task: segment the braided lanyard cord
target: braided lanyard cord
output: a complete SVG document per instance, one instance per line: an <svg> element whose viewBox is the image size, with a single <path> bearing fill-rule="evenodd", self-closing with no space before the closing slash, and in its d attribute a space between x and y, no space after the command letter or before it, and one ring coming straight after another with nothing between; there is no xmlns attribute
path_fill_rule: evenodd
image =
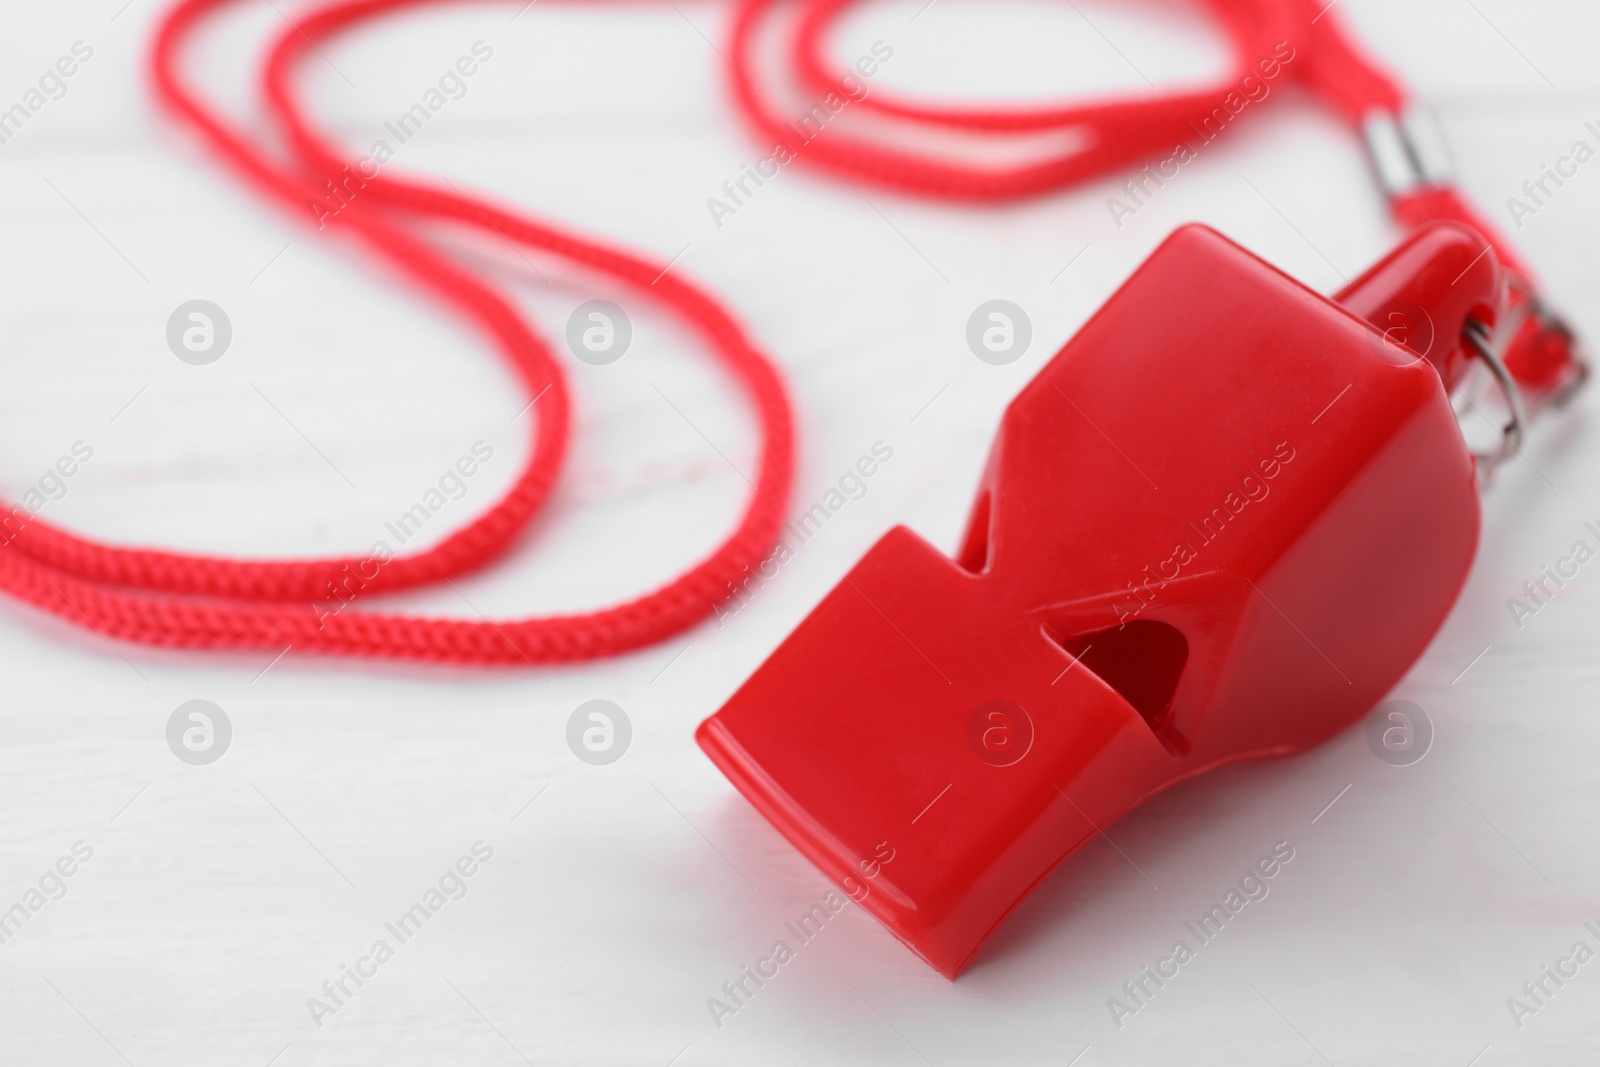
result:
<svg viewBox="0 0 1600 1067"><path fill-rule="evenodd" d="M431 549L380 563L362 558L291 561L244 561L115 547L80 538L36 519L4 532L7 550L0 552L0 589L108 636L177 648L283 649L457 663L516 665L603 657L657 642L702 620L771 549L782 523L792 480L793 430L790 407L779 374L714 300L657 264L529 220L505 208L419 182L365 177L364 193L331 219L443 304L461 313L499 347L537 403L531 459L509 492L493 507ZM570 420L566 387L546 343L529 330L507 298L404 228L417 215L487 230L611 276L681 315L705 340L754 405L762 430L761 458L753 492L737 527L710 555L663 587L628 603L586 614L494 622L400 616L339 609L356 571L362 595L413 587L472 570L496 558L546 500L563 461ZM151 63L160 101L257 189L303 219L328 180L346 180L334 152L314 136L294 108L288 78L305 49L363 20L417 5L429 0L366 0L327 7L285 30L271 51L266 70L268 102L299 156L288 164L273 164L202 105L176 72L181 46L205 16L232 0L184 0L168 14L157 34Z"/></svg>
<svg viewBox="0 0 1600 1067"><path fill-rule="evenodd" d="M518 665L602 657L651 644L696 624L721 603L776 543L792 481L793 425L786 393L774 367L712 298L657 264L528 218L506 207L421 181L360 173L360 193L328 219L441 303L463 315L499 348L537 403L530 460L512 487L495 505L430 549L373 564L370 558L250 561L108 546L33 519L0 525L0 590L110 637L184 648L283 649L457 663ZM549 349L497 288L419 237L412 225L419 218L472 227L605 274L677 313L697 330L755 407L763 433L756 485L736 530L705 559L663 587L630 602L586 614L489 622L332 610L356 571L362 595L417 587L471 571L497 558L546 502L562 464L571 421L566 386ZM834 129L801 145L761 85L754 41L780 5L777 0L737 0L731 35L731 90L738 107L765 143L783 145L808 166L906 194L953 201L996 202L1043 195L1192 142L1202 124L1250 79L1287 72L1364 132L1377 162L1409 106L1400 86L1356 50L1322 0L1204 0L1232 42L1235 64L1228 78L1205 90L1067 106L962 109L926 107L884 92L858 96L827 67L827 32L856 0L792 0L788 60L792 80L814 100L835 93L887 124L1004 139L1062 130L1086 134L1085 145L1024 163L989 167L865 140ZM370 19L439 0L348 0L316 10L285 29L269 52L262 81L268 110L285 135L290 159L274 162L204 107L176 72L182 46L199 23L229 0L182 0L166 16L155 39L151 70L160 102L257 190L303 219L328 182L348 183L353 169L302 115L292 76L309 49ZM1396 216L1409 227L1440 219L1467 223L1485 236L1509 273L1509 308L1520 315L1507 333L1503 361L1533 402L1562 397L1583 375L1571 335L1537 300L1533 277L1510 247L1401 136L1401 171L1379 167Z"/></svg>

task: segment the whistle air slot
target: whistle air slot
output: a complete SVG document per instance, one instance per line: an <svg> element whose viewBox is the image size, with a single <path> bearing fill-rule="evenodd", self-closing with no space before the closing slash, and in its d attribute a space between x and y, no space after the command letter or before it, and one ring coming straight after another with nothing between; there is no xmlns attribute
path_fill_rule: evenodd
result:
<svg viewBox="0 0 1600 1067"><path fill-rule="evenodd" d="M1188 650L1187 642L1181 631L1166 623L1148 620L1135 620L1122 627L1076 636L1059 641L1066 650L1135 708L1166 747L1176 752L1184 751L1188 745L1169 729L1171 703L1186 663Z"/></svg>
<svg viewBox="0 0 1600 1067"><path fill-rule="evenodd" d="M984 490L975 504L957 561L962 568L976 575L988 569L992 494Z"/></svg>

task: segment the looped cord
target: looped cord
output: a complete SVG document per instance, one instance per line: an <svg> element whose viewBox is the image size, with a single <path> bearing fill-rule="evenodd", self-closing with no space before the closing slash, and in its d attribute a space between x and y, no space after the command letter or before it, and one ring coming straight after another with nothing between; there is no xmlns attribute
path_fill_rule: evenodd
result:
<svg viewBox="0 0 1600 1067"><path fill-rule="evenodd" d="M104 545L34 519L3 524L0 589L109 637L172 647L277 649L461 663L517 665L604 657L657 642L704 619L769 552L782 525L793 475L793 421L785 389L774 367L714 300L664 266L544 224L478 197L386 176L366 178L362 194L330 220L434 298L469 319L499 348L536 402L531 457L510 491L488 511L428 550L379 562L369 557L284 561L246 561ZM761 454L753 491L737 527L709 556L658 590L618 606L585 614L493 622L411 617L342 609L351 598L412 587L467 572L496 558L546 501L562 464L569 428L569 403L562 375L545 342L530 330L505 295L405 228L416 217L430 217L486 231L610 276L676 313L697 331L753 404L761 427ZM199 102L177 71L181 47L207 14L231 0L185 0L168 13L156 36L151 67L158 98L259 191L301 218L344 164L299 115L289 82L304 52L356 23L432 0L357 0L322 9L286 28L271 50L265 70L266 97L296 156L276 164Z"/></svg>
<svg viewBox="0 0 1600 1067"><path fill-rule="evenodd" d="M732 33L730 91L762 142L785 146L801 164L905 194L968 202L1008 201L1045 194L1210 139L1221 127L1260 108L1228 105L1251 97L1250 81L1293 79L1360 130L1371 116L1401 116L1411 107L1404 87L1358 49L1328 0L1201 0L1231 44L1232 63L1227 75L1203 89L1054 106L958 108L921 106L882 89L854 93L826 56L827 35L841 16L861 0L802 0L789 25L787 77L802 99L847 98L852 111L904 132L906 144L927 131L981 136L996 144L1018 144L1046 132L1075 133L1072 145L1019 164L987 165L853 136L833 128L801 144L762 80L773 76L755 56L759 37L774 22L781 0L741 0ZM1538 303L1536 278L1508 241L1471 208L1456 187L1435 177L1391 196L1390 207L1408 229L1441 220L1466 224L1484 237L1507 272L1506 310L1517 325L1505 342L1504 363L1535 404L1565 396L1587 374L1570 331Z"/></svg>

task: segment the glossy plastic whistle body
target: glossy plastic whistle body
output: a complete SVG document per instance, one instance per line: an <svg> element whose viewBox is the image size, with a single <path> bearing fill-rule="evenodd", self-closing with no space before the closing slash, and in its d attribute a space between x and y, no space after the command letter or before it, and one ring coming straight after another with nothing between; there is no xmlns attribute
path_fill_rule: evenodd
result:
<svg viewBox="0 0 1600 1067"><path fill-rule="evenodd" d="M758 810L812 861L932 966L953 979L997 925L1056 864L1157 790L1229 761L1295 753L1337 734L1367 711L1410 667L1442 622L1466 577L1480 528L1474 471L1439 373L1451 373L1466 316L1492 317L1502 289L1498 266L1471 232L1448 226L1423 231L1339 297L1381 321L1383 331L1205 228L1192 225L1172 235L1014 400L1004 415L959 557L950 559L904 527L887 533L697 735L701 746ZM1387 317L1397 308L1429 334L1427 359L1404 349Z"/></svg>

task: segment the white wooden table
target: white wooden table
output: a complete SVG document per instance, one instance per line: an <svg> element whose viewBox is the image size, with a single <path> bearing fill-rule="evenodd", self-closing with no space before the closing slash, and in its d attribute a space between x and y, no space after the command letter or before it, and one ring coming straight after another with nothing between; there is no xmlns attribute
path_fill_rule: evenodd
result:
<svg viewBox="0 0 1600 1067"><path fill-rule="evenodd" d="M785 368L800 417L799 514L879 439L895 457L737 616L634 656L543 672L449 670L285 656L176 654L117 644L10 603L0 605L0 909L61 886L0 948L0 1062L11 1064L891 1064L1593 1064L1600 1041L1600 962L1589 962L1517 1026L1506 1003L1600 924L1600 721L1595 712L1600 606L1587 571L1518 629L1506 602L1600 518L1600 452L1587 395L1564 421L1542 427L1486 501L1482 553L1454 615L1397 694L1425 707L1438 734L1427 759L1402 769L1375 760L1359 728L1299 759L1220 772L1149 803L1050 877L956 984L937 977L861 911L849 907L720 1028L706 1005L829 886L738 797L690 736L885 527L903 521L952 550L1002 406L1174 225L1203 219L1325 292L1376 259L1395 238L1354 138L1295 91L1243 124L1119 229L1104 206L1119 177L1022 206L975 211L868 193L790 168L718 229L704 202L762 150L732 114L719 55L726 4L658 4L479 6L416 13L334 47L306 76L324 118L358 152L478 39L495 57L391 165L450 178L669 260L720 295ZM0 106L81 40L94 54L0 152L0 489L16 500L80 440L94 450L42 514L115 543L285 556L363 549L479 439L495 456L425 532L433 540L488 503L527 453L525 401L484 343L338 244L262 206L154 110L142 69L157 0L14 5L0 19ZM654 309L631 303L633 350L612 367L570 366L578 415L572 461L553 506L506 561L459 585L392 599L405 610L508 616L600 606L662 581L707 550L732 522L746 485L707 441L747 468L754 448L750 419L685 331ZM1506 199L1600 120L1600 12L1575 0L1345 0L1340 12L1436 106L1470 192L1504 224ZM954 96L1082 93L1202 74L1223 62L1216 36L1102 3L1071 5L942 1L896 0L849 20L838 54L892 41L881 84ZM1514 235L1580 329L1600 338L1600 162L1590 163ZM1106 1003L1278 840L1296 850L1270 891L1119 1029ZM245 4L212 35L194 70L244 115L254 89L239 76L282 20L270 4ZM544 263L548 285L494 243L457 240L470 254L502 264L535 321L557 336L574 305L615 291ZM962 341L970 309L1000 296L1028 309L1036 342L1007 368L978 363ZM190 367L166 350L167 315L195 297L225 308L235 335L223 360ZM591 698L625 707L635 732L624 760L588 767L567 749L567 716ZM167 748L167 718L193 698L225 708L234 735L222 760L192 767ZM386 930L479 843L491 857L403 944ZM371 976L325 1013L306 1005L358 963Z"/></svg>

